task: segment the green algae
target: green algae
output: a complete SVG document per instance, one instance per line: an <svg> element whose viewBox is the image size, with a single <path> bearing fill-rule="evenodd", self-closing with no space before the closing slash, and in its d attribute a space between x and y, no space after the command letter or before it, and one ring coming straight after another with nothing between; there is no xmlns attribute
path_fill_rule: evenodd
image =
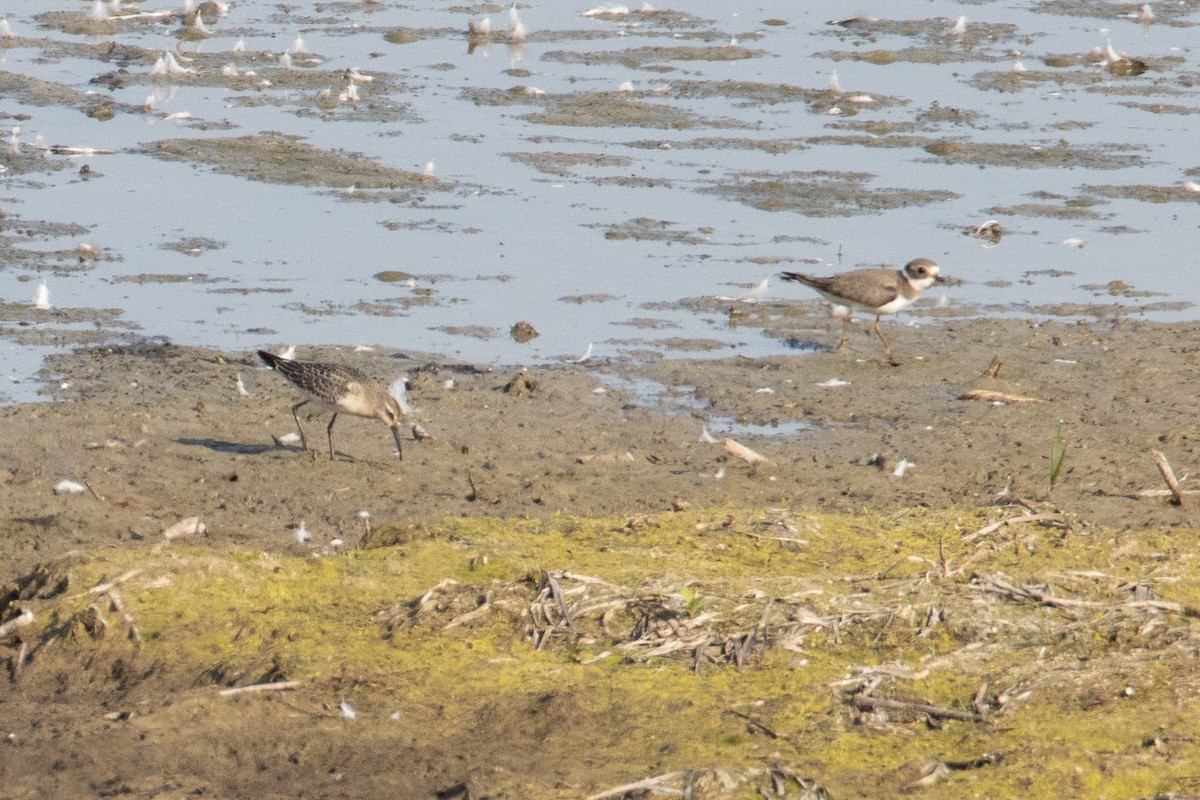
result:
<svg viewBox="0 0 1200 800"><path fill-rule="evenodd" d="M508 768L490 788L533 797L556 797L555 779L575 787L568 797L675 770L719 769L749 777L770 766L817 782L836 797L891 795L917 782L931 761L958 765L921 789L929 797L1090 795L1101 788L1125 796L1155 794L1187 786L1197 711L1185 701L1200 683L1192 669L1200 573L1180 531L1101 531L1057 517L1050 528L1016 518L991 526L998 514L924 511L839 516L784 509L715 509L616 519L454 519L438 524L377 527L364 550L285 554L164 547L77 555L68 588L49 571L39 581L54 591L0 594L3 603L35 612L25 640L35 645L21 678L36 693L39 673L68 698L116 681L125 693L174 685L193 704L220 688L266 681L299 680L298 698L323 696L326 709L341 697L357 708L363 736L387 739L386 716L396 707L434 739L459 740L527 724L544 737L543 759L563 767ZM987 709L983 722L861 710L852 701L870 685L874 694L954 710ZM269 700L240 699L229 714ZM733 797L749 788L738 785L713 796Z"/></svg>

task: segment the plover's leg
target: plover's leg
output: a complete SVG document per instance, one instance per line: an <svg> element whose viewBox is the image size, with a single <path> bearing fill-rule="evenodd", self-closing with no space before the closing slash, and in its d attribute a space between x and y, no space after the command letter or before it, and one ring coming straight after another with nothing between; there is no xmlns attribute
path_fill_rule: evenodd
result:
<svg viewBox="0 0 1200 800"><path fill-rule="evenodd" d="M842 317L842 334L837 349L840 351L844 349L848 341L848 333L850 321L849 315Z"/></svg>
<svg viewBox="0 0 1200 800"><path fill-rule="evenodd" d="M893 354L889 344L883 335L880 329L880 317L877 315L875 322L874 329L875 332L883 343L885 348L885 355L890 356Z"/></svg>
<svg viewBox="0 0 1200 800"><path fill-rule="evenodd" d="M327 427L327 434L329 446L330 459L334 461L334 450L332 442L332 429L339 413L335 411Z"/></svg>
<svg viewBox="0 0 1200 800"><path fill-rule="evenodd" d="M292 412L298 428L302 444L302 449L307 452L308 450L306 437L298 416L298 409L307 404L310 400L304 400L292 407Z"/></svg>

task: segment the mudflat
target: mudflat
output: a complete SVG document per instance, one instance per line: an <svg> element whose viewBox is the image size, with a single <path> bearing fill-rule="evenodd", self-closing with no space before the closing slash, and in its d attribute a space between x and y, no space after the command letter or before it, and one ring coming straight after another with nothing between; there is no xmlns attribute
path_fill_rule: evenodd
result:
<svg viewBox="0 0 1200 800"><path fill-rule="evenodd" d="M751 782L857 797L908 787L888 755L866 762L856 713L874 719L874 735L911 724L827 687L859 667L900 660L910 674L960 648L1007 646L1020 651L1039 636L1002 625L946 635L898 599L892 620L855 635L852 614L795 600L807 588L841 600L900 578L958 595L964 617L979 612L979 571L992 559L1044 576L1093 572L1142 585L1167 568L1174 592L1195 592L1190 567L1198 501L1187 494L1197 462L1200 324L970 320L887 328L897 365L861 325L847 347L758 359L707 357L486 368L400 351L302 350L298 358L348 363L386 382L404 373L421 439L406 433L402 462L383 423L341 415L334 430L335 460L326 453L325 416L301 417L314 455L300 452L290 408L304 396L253 355L153 344L84 348L49 360L47 402L0 408L1 597L4 733L0 762L5 796L579 797L658 775L665 787L692 781L694 796L735 796ZM1004 763L984 760L987 709L999 714L998 675L948 684L922 677L915 719L944 719L924 706L961 709L978 751L926 787L954 794L958 772L1003 774ZM793 749L815 724L861 738L846 762ZM1005 600L1030 603L1030 621L1056 609L993 573ZM1189 595L1162 602L1172 629L1185 630ZM790 680L821 686L816 710L791 697ZM1167 493L1158 454L1175 468L1182 504ZM683 644L647 658L636 644L674 637ZM980 537L1012 530L1022 535L980 553ZM1077 644L1058 638L1050 656L1078 662ZM1123 571L1098 567L1119 550L1139 566ZM224 698L219 691L259 684L281 686ZM629 704L652 682L661 683L639 712ZM580 602L586 597L620 611L616 618ZM1079 713L1107 714L1108 694ZM793 638L766 635L786 617ZM813 322L812 339L837 338ZM650 784L606 796L640 796Z"/></svg>

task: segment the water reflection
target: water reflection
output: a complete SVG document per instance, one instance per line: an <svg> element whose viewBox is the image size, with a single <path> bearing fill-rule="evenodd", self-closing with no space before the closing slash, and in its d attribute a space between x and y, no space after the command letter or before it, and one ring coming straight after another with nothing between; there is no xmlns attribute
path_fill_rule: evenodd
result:
<svg viewBox="0 0 1200 800"><path fill-rule="evenodd" d="M1164 319L1191 316L1200 292L1185 258L1200 245L1191 111L1199 99L1189 72L1194 6L1129 7L1121 20L1095 5L976 5L967 19L932 16L929 2L901 0L864 17L832 21L817 8L780 1L749 8L707 1L626 12L535 3L485 22L479 7L361 2L285 7L259 0L196 4L184 12L108 2L66 10L53 0L22 0L0 30L7 140L2 159L0 300L13 306L0 331L13 344L25 328L57 324L32 318L31 287L45 281L56 308L107 321L115 308L124 327L106 331L226 348L255 348L263 339L419 349L480 361L547 361L585 351L685 353L698 342L714 342L750 357L811 347L803 334L730 317L728 285L753 288L764 303L781 297L762 278L800 262L818 271L901 264L911 252L928 253L964 280L946 293L952 309L1022 314L1085 313L1098 287L1125 280L1133 291L1099 301ZM232 149L249 139L295 143L246 158ZM504 333L525 319L542 335L522 345ZM172 249L186 241L220 242L219 248ZM81 244L102 255L82 267ZM1015 49L1026 71L1012 71Z"/></svg>

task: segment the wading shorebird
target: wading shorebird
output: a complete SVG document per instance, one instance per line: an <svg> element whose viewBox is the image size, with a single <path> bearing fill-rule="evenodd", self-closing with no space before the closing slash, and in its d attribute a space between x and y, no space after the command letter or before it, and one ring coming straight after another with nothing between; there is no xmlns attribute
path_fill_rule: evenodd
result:
<svg viewBox="0 0 1200 800"><path fill-rule="evenodd" d="M926 257L911 260L902 270L878 269L860 269L824 277L810 276L802 273L782 272L782 279L801 283L815 290L835 306L859 308L875 314L874 330L884 345L886 355L890 358L892 351L879 326L881 315L899 311L917 299L921 292L936 282L944 282L936 263ZM844 314L843 318L843 334L838 349L846 345L849 314Z"/></svg>
<svg viewBox="0 0 1200 800"><path fill-rule="evenodd" d="M398 456L403 460L399 426L404 413L398 400L357 369L333 364L290 360L263 350L257 350L260 359L311 396L293 406L292 413L299 429L303 450L309 451L306 438L297 413L298 409L314 401L333 414L327 428L330 458L335 459L332 441L332 429L340 412L362 417L379 419L390 427L395 441Z"/></svg>

